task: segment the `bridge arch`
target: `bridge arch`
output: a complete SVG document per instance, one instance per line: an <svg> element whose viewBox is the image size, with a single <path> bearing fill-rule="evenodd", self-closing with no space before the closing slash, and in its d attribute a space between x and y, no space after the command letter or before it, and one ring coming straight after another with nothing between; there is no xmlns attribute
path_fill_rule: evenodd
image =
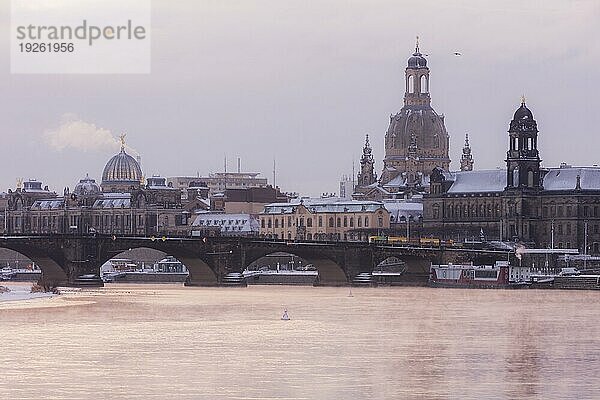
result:
<svg viewBox="0 0 600 400"><path fill-rule="evenodd" d="M349 284L349 277L342 263L325 253L319 254L299 248L289 249L291 248L282 248L278 249L253 249L246 252L246 256L244 270L260 259L266 257L281 253L292 255L304 260L305 264L312 264L316 269L318 273L317 284L321 284L333 286L343 286Z"/></svg>
<svg viewBox="0 0 600 400"><path fill-rule="evenodd" d="M27 258L40 268L41 272L41 276L39 283L44 286L50 288L63 285L67 285L69 281L68 277L68 273L61 265L65 264L61 258L51 254L48 250L42 248L34 245L12 245L8 244L3 241L0 241L0 248L10 250L19 254Z"/></svg>
<svg viewBox="0 0 600 400"><path fill-rule="evenodd" d="M143 244L136 243L135 245L131 244L131 247L127 247L106 251L99 259L100 264L98 268L110 260L126 254L130 252L148 250L159 253L161 257L156 260L156 262L168 255L173 257L182 263L186 268L188 272L188 276L185 283L187 285L210 286L218 284L217 274L209 261L193 251L177 246L171 246L159 240L155 241L149 241Z"/></svg>
<svg viewBox="0 0 600 400"><path fill-rule="evenodd" d="M440 261L437 255L432 252L423 254L404 252L402 248L396 249L388 249L375 252L374 261L374 271L380 272L386 270L393 272L401 272L401 281L408 284L412 284L423 285L427 283L429 276L431 264Z"/></svg>

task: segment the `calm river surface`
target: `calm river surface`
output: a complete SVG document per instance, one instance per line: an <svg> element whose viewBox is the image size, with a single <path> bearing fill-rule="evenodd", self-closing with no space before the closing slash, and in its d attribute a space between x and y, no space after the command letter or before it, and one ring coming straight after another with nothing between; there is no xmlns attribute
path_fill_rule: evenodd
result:
<svg viewBox="0 0 600 400"><path fill-rule="evenodd" d="M160 285L113 286L50 298L0 303L0 399L375 399L414 398L434 399L461 398L545 398L600 399L600 292L535 290L471 290L415 288L354 288L354 297L348 297L348 288L278 287L255 286L239 289L188 288ZM288 309L291 321L280 321L284 308Z"/></svg>

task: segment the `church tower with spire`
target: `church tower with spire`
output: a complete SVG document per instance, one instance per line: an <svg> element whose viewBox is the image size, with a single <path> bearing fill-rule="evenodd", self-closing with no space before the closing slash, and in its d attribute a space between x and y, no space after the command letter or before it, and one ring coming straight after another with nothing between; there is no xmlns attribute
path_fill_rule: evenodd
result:
<svg viewBox="0 0 600 400"><path fill-rule="evenodd" d="M522 97L521 106L517 109L509 126L509 147L506 160L507 166L507 190L515 189L528 190L538 190L542 188L540 172L540 165L541 161L537 147L537 141L538 131L536 122L531 111L527 108L524 97Z"/></svg>
<svg viewBox="0 0 600 400"><path fill-rule="evenodd" d="M390 124L385 136L385 150L384 167L380 181L381 185L389 191L400 192L409 188L417 189L428 181L426 177L430 175L433 169L437 167L447 171L450 163L449 154L449 136L445 127L443 115L438 115L431 106L430 85L430 71L427 65L427 60L420 51L418 36L414 54L409 58L405 72L405 82L404 105L398 113L390 117Z"/></svg>
<svg viewBox="0 0 600 400"><path fill-rule="evenodd" d="M372 153L372 149L369 142L369 137L367 133L366 137L365 144L363 148L363 153L360 160L361 168L357 178L357 185L361 187L365 187L374 183L377 181L377 176L374 170L374 159Z"/></svg>
<svg viewBox="0 0 600 400"><path fill-rule="evenodd" d="M472 171L474 162L471 149L469 142L468 132L465 136L465 142L464 146L462 150L462 154L460 164L460 171Z"/></svg>

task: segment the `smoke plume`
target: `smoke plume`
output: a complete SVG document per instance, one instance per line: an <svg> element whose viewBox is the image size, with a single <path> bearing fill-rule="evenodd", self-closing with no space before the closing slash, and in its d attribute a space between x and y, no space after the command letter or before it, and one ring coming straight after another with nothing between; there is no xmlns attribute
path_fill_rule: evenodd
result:
<svg viewBox="0 0 600 400"><path fill-rule="evenodd" d="M80 119L76 114L64 114L61 118L61 124L56 128L44 132L44 137L49 146L58 151L62 151L68 149L72 149L85 152L110 151L117 151L120 147L120 143L110 130L99 127L92 123L86 122Z"/></svg>

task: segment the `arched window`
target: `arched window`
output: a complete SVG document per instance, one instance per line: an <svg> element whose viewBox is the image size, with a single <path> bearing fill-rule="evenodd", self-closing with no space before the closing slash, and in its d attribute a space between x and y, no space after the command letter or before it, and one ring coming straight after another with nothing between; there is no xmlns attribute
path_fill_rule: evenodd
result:
<svg viewBox="0 0 600 400"><path fill-rule="evenodd" d="M306 225L307 223L307 227L312 227L312 218L308 217L310 218L307 218Z"/></svg>
<svg viewBox="0 0 600 400"><path fill-rule="evenodd" d="M275 219L275 226L273 227L278 228L279 226L279 220L277 219Z"/></svg>
<svg viewBox="0 0 600 400"><path fill-rule="evenodd" d="M272 228L272 221L270 218L267 222L267 226L268 228Z"/></svg>
<svg viewBox="0 0 600 400"><path fill-rule="evenodd" d="M425 75L421 75L420 80L420 89L421 93L427 93L429 92L428 81L428 77Z"/></svg>
<svg viewBox="0 0 600 400"><path fill-rule="evenodd" d="M414 94L414 77L413 75L409 75L408 77L407 86L407 92L412 94L413 92Z"/></svg>
<svg viewBox="0 0 600 400"><path fill-rule="evenodd" d="M348 218L349 217L345 216L344 215L343 222L344 227L347 227L348 225Z"/></svg>
<svg viewBox="0 0 600 400"><path fill-rule="evenodd" d="M337 219L337 227L341 227L341 219L339 216Z"/></svg>
<svg viewBox="0 0 600 400"><path fill-rule="evenodd" d="M365 227L369 227L369 221L368 217L365 217L364 225Z"/></svg>
<svg viewBox="0 0 600 400"><path fill-rule="evenodd" d="M350 227L354 227L354 218L352 217L350 217L350 222L349 220L350 224Z"/></svg>
<svg viewBox="0 0 600 400"><path fill-rule="evenodd" d="M329 219L329 227L334 227L334 219L335 218L331 217Z"/></svg>
<svg viewBox="0 0 600 400"><path fill-rule="evenodd" d="M529 170L528 173L528 187L533 187L534 185L534 175L533 171Z"/></svg>

